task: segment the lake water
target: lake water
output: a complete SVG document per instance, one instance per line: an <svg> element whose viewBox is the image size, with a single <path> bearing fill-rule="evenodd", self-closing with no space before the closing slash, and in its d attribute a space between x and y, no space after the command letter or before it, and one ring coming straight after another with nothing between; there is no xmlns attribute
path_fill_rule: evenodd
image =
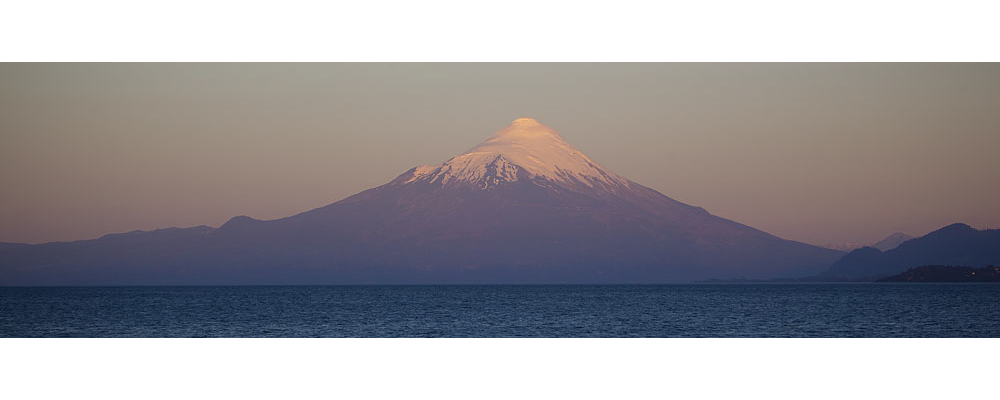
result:
<svg viewBox="0 0 1000 400"><path fill-rule="evenodd" d="M1000 337L1000 285L988 284L691 284L683 285L394 286L271 286L167 287L0 287L0 336L5 337Z"/></svg>

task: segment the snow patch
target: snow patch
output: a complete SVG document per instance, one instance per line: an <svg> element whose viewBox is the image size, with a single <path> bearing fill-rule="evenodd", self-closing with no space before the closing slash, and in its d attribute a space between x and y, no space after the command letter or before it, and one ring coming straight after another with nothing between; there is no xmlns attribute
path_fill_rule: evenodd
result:
<svg viewBox="0 0 1000 400"><path fill-rule="evenodd" d="M404 182L402 183L410 183L415 181L423 177L436 171L439 167L433 166L420 166L415 168L414 172L412 177Z"/></svg>

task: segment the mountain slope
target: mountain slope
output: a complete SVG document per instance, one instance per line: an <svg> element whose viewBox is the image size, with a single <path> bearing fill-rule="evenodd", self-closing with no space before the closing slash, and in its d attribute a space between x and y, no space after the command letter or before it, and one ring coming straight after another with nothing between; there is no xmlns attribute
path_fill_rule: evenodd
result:
<svg viewBox="0 0 1000 400"><path fill-rule="evenodd" d="M910 268L928 265L960 265L974 267L981 267L1000 264L1000 230L977 230L965 224L952 224L921 237L904 242L895 248L884 252L872 247L867 247L853 251L836 262L819 277L836 280L872 280L901 273Z"/></svg>
<svg viewBox="0 0 1000 400"><path fill-rule="evenodd" d="M326 206L283 219L264 221L238 216L217 229L204 228L129 234L121 238L107 237L92 241L39 245L0 251L0 284L321 283L661 283L713 278L757 278L792 277L818 273L844 253L783 239L689 206L606 170L566 142L559 133L533 119L521 118L470 150L439 165L412 168L388 183Z"/></svg>
<svg viewBox="0 0 1000 400"><path fill-rule="evenodd" d="M884 252L893 249L897 247L904 242L914 238L913 236L905 234L900 232L896 232L876 243L871 246Z"/></svg>
<svg viewBox="0 0 1000 400"><path fill-rule="evenodd" d="M26 244L18 243L17 243L0 242L0 251L4 250L5 249L13 248L21 246L26 246Z"/></svg>

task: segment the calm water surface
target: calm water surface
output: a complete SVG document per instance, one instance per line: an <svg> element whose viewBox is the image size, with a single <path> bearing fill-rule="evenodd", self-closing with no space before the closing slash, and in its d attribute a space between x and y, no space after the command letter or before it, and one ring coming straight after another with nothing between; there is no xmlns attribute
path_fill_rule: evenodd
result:
<svg viewBox="0 0 1000 400"><path fill-rule="evenodd" d="M118 287L0 288L0 336L5 337L1000 337L1000 285L986 284L692 284L688 285L610 286L324 286Z"/></svg>

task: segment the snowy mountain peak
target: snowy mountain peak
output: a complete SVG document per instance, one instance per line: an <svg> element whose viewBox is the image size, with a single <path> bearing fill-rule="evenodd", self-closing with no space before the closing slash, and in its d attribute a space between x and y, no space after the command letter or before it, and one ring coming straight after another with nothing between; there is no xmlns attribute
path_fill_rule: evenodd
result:
<svg viewBox="0 0 1000 400"><path fill-rule="evenodd" d="M522 117L516 119L512 121L511 125L537 126L542 126L542 124L538 121L533 118L527 117Z"/></svg>
<svg viewBox="0 0 1000 400"><path fill-rule="evenodd" d="M547 181L568 186L583 186L613 191L630 186L628 180L604 169L584 154L566 142L558 132L532 118L518 118L477 146L437 167L426 166L415 168L410 177L403 182L410 183L419 181L445 185L457 182L469 183L478 188L485 189L498 186L504 182L513 182L523 178Z"/></svg>
<svg viewBox="0 0 1000 400"><path fill-rule="evenodd" d="M512 140L515 138L527 138L553 136L560 137L556 131L549 127L532 118L517 118L510 123L507 127L495 133L491 139L505 137Z"/></svg>

